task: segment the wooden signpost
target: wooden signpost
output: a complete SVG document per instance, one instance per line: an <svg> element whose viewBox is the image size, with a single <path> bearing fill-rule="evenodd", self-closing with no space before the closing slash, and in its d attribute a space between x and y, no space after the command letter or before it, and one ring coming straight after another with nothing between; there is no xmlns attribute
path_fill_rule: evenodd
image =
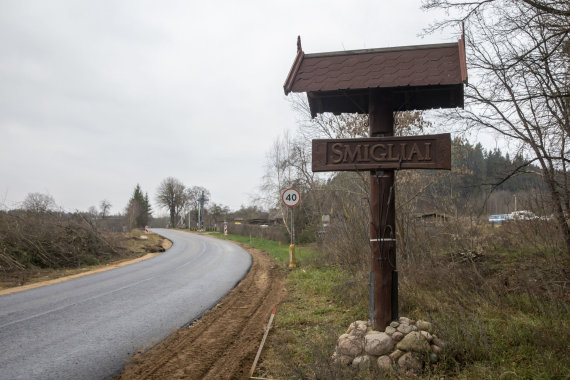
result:
<svg viewBox="0 0 570 380"><path fill-rule="evenodd" d="M312 149L312 171L370 171L370 177L370 319L375 329L382 331L391 321L398 318L398 274L396 264L396 249L394 171L404 169L440 169L449 170L451 166L451 143L449 134L403 137L394 137L394 112L446 107L463 107L463 86L467 81L464 39L460 39L458 43L311 54L304 54L298 37L297 46L297 55L284 85L285 92L306 92L312 116L324 112L342 113L349 112L369 115L369 138L313 140Z"/></svg>

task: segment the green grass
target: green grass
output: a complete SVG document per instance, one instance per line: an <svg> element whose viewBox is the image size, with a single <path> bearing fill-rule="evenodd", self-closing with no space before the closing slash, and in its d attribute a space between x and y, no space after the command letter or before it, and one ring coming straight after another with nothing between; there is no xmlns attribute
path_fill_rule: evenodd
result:
<svg viewBox="0 0 570 380"><path fill-rule="evenodd" d="M328 360L334 348L338 336L344 332L352 322L365 316L368 311L358 306L345 304L336 294L338 285L346 280L342 271L334 267L321 267L313 264L309 264L290 272L285 285L289 296L279 306L275 319L275 328L270 339L267 351L264 355L259 375L274 376L278 378L329 378L334 375L329 372ZM347 378L353 378L354 374L349 373Z"/></svg>
<svg viewBox="0 0 570 380"><path fill-rule="evenodd" d="M227 236L222 233L212 232L209 234L218 238L229 240L249 245L250 246L265 251L273 258L280 263L289 263L289 244L284 244L270 240L253 237L252 238L245 236L228 234ZM314 258L317 253L311 248L295 245L295 255L297 264L301 265L305 261Z"/></svg>
<svg viewBox="0 0 570 380"><path fill-rule="evenodd" d="M434 315L434 319L438 322L439 334L449 342L449 346L438 368L433 368L434 374L443 374L468 378L494 379L506 372L514 372L519 379L567 379L570 374L570 369L567 362L568 349L567 338L569 333L568 326L568 317L566 313L554 312L548 316L539 315L522 311L502 305L490 305L473 314L442 314Z"/></svg>
<svg viewBox="0 0 570 380"><path fill-rule="evenodd" d="M567 291L560 284L565 282L570 261L568 257L517 248L512 250L487 251L482 262L451 265L444 255L407 265L403 260L400 264L400 315L432 321L436 327L438 336L447 342L447 348L439 363L426 369L424 375L430 378L496 379L503 374L509 374L514 379L570 379L570 344L570 310ZM353 321L368 318L368 305L366 279L349 269L333 265L325 260L315 260L322 254L302 246L296 253L301 264L297 269L290 271L286 282L287 298L279 306L273 330L257 375L265 377L288 378L314 378L360 379L376 378L374 373L356 371L351 368L335 368L329 361L337 339ZM282 264L288 263L288 246L271 241L246 237L215 235L247 244L265 251Z"/></svg>
<svg viewBox="0 0 570 380"><path fill-rule="evenodd" d="M290 271L285 284L288 295L279 306L275 319L274 328L263 357L259 374L268 373L279 378L293 378L304 377L309 373L315 374L316 368L314 364L327 362L339 334L345 331L352 322L367 315L366 307L347 305L339 295L338 286L348 281L347 274L338 268L331 266L324 267L316 264L316 259L319 253L311 248L296 245L296 256L298 267ZM225 235L218 233L210 233L214 236L238 242L263 250L282 264L289 263L289 245L283 244L273 241L234 235Z"/></svg>

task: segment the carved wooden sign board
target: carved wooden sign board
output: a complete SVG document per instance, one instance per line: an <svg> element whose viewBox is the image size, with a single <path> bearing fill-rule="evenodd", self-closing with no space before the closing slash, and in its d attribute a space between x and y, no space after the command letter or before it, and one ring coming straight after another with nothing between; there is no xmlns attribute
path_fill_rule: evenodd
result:
<svg viewBox="0 0 570 380"><path fill-rule="evenodd" d="M382 170L411 169L440 169L449 170L451 166L451 143L450 134L398 137L359 138L351 139L317 139L312 141L312 172L335 171Z"/></svg>

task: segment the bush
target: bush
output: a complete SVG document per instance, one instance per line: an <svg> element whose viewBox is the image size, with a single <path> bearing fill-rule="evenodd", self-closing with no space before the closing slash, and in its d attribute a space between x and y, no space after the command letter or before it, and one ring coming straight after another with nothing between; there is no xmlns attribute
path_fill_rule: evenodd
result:
<svg viewBox="0 0 570 380"><path fill-rule="evenodd" d="M12 271L35 267L44 268L68 268L105 262L121 253L121 248L98 231L94 225L79 213L69 214L54 212L35 212L19 211L0 212L0 271Z"/></svg>

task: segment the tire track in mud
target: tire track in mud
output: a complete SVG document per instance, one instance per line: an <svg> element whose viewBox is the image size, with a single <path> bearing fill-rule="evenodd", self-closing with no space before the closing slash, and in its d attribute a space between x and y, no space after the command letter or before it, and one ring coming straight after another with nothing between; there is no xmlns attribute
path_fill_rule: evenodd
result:
<svg viewBox="0 0 570 380"><path fill-rule="evenodd" d="M285 294L284 285L286 274L267 254L259 250L243 246L252 255L253 263L249 273L238 285L213 308L208 311L198 320L188 327L181 328L164 340L147 351L142 350L137 353L116 380L153 379L238 379L247 378L266 325L274 305L278 304Z"/></svg>

